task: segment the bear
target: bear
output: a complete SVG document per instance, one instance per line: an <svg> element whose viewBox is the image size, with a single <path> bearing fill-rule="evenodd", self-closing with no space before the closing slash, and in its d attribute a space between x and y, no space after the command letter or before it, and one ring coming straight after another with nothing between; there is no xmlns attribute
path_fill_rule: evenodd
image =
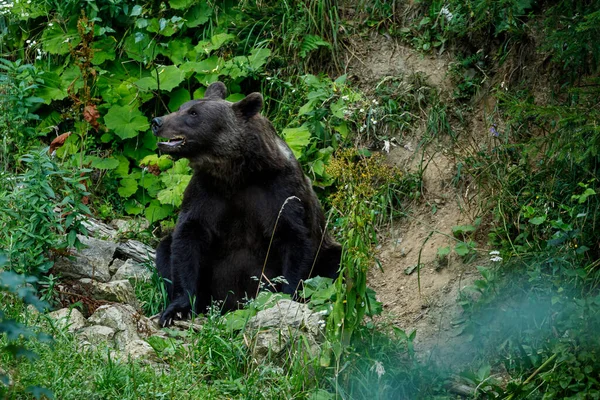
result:
<svg viewBox="0 0 600 400"><path fill-rule="evenodd" d="M167 286L168 305L160 316L161 327L170 324L172 320L206 312L213 301L222 301L221 312L237 309L246 299L255 297L261 287L295 296L303 280L317 275L334 279L338 276L342 247L327 232L324 214L312 185L286 142L278 136L271 122L260 113L263 106L263 95L255 92L234 103L225 100L227 87L221 82L215 82L207 87L204 98L186 102L176 112L152 119L151 130L159 139L157 146L160 152L175 159L187 158L194 173L184 193L175 229L158 244L156 255L156 267Z"/></svg>

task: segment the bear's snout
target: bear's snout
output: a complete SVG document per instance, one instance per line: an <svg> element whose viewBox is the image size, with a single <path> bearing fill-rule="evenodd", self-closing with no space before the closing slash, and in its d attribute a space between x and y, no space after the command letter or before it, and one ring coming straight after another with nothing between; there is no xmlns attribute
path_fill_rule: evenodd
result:
<svg viewBox="0 0 600 400"><path fill-rule="evenodd" d="M156 117L152 119L151 124L151 128L154 134L157 135L157 133L161 127L163 123L162 118L158 117Z"/></svg>

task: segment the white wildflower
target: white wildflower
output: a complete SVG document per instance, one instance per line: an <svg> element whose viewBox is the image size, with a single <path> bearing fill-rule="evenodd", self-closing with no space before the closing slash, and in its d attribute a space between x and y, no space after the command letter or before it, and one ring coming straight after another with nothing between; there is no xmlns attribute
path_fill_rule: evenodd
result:
<svg viewBox="0 0 600 400"><path fill-rule="evenodd" d="M374 119L371 119L371 123L374 125L376 125L378 121Z"/></svg>
<svg viewBox="0 0 600 400"><path fill-rule="evenodd" d="M373 99L372 102L374 105L378 105L379 104L377 100L375 99Z"/></svg>
<svg viewBox="0 0 600 400"><path fill-rule="evenodd" d="M364 108L362 108L358 111L361 113L364 113L365 109L364 111Z"/></svg>
<svg viewBox="0 0 600 400"><path fill-rule="evenodd" d="M374 365L371 367L371 371L373 371L374 370L377 374L379 379L380 378L385 374L386 371L382 363L379 361L375 361Z"/></svg>
<svg viewBox="0 0 600 400"><path fill-rule="evenodd" d="M48 25L48 27L52 27L54 24L51 22L49 22Z"/></svg>
<svg viewBox="0 0 600 400"><path fill-rule="evenodd" d="M453 19L453 15L449 10L447 6L444 6L440 11L441 14L444 15L448 22L449 20L449 22Z"/></svg>
<svg viewBox="0 0 600 400"><path fill-rule="evenodd" d="M382 149L383 152L389 153L390 151L391 144L389 140L384 140L384 147Z"/></svg>
<svg viewBox="0 0 600 400"><path fill-rule="evenodd" d="M490 251L489 254L491 256L490 259L491 262L500 262L504 259L498 255L501 253L497 250L492 250L494 251Z"/></svg>

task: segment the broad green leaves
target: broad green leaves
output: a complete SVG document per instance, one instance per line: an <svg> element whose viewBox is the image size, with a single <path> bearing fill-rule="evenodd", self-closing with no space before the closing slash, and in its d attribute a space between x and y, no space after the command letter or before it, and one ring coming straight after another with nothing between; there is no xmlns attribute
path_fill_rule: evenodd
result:
<svg viewBox="0 0 600 400"><path fill-rule="evenodd" d="M284 139L294 154L296 158L300 158L305 147L310 143L310 139L311 135L309 130L307 126L303 126L296 128L287 128L283 130L283 135Z"/></svg>
<svg viewBox="0 0 600 400"><path fill-rule="evenodd" d="M143 90L158 90L171 91L181 83L184 79L184 71L180 70L176 65L172 65L170 66L161 66L153 73L154 77L145 77L135 82L136 86Z"/></svg>
<svg viewBox="0 0 600 400"><path fill-rule="evenodd" d="M107 127L115 132L121 139L125 139L135 137L141 131L145 131L150 127L147 118L137 109L132 107L113 105L105 116L104 119Z"/></svg>
<svg viewBox="0 0 600 400"><path fill-rule="evenodd" d="M91 157L91 166L94 168L105 170L113 170L119 167L119 160L116 159L111 157L107 158L95 157Z"/></svg>
<svg viewBox="0 0 600 400"><path fill-rule="evenodd" d="M62 55L68 54L71 47L75 47L81 40L75 27L71 27L66 32L60 24L55 24L45 28L42 34L42 43L44 50L51 54Z"/></svg>

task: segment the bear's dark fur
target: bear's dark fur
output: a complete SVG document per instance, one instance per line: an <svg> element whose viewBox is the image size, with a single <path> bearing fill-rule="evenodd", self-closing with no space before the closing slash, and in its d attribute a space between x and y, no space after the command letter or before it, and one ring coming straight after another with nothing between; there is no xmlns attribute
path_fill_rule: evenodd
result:
<svg viewBox="0 0 600 400"><path fill-rule="evenodd" d="M276 133L270 121L259 114L264 101L259 93L253 93L237 103L225 101L226 88L222 82L216 82L207 88L204 99L188 101L178 111L151 121L154 135L169 140L158 142L159 150L176 158L184 157L189 159L194 172L186 191L174 232L162 240L157 249L156 263L160 275L172 283L167 288L170 303L161 316L161 324L168 324L174 318L187 315L192 311L203 313L213 300L223 300L223 310L235 309L244 298L256 296L259 280L270 289L293 294L303 280L315 275L336 278L342 249L325 231L325 219L316 195L288 146ZM272 278L284 276L287 283L276 284Z"/></svg>

